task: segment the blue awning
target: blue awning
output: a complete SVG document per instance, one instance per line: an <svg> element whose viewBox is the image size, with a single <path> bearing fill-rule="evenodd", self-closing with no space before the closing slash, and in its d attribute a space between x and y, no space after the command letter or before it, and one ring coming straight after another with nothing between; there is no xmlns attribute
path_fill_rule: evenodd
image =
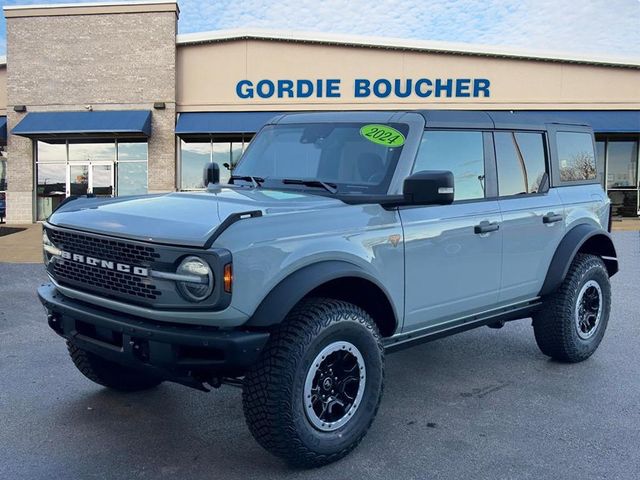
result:
<svg viewBox="0 0 640 480"><path fill-rule="evenodd" d="M552 122L562 122L584 124L591 126L595 133L636 133L640 132L640 111L636 110L626 110L616 111L602 110L568 111L556 110L554 111L527 111L526 116L528 121L537 118L543 123ZM508 112L502 112L492 111L491 114L497 114L496 122L504 118L508 122Z"/></svg>
<svg viewBox="0 0 640 480"><path fill-rule="evenodd" d="M7 139L7 117L5 116L0 116L0 144L2 145L6 145Z"/></svg>
<svg viewBox="0 0 640 480"><path fill-rule="evenodd" d="M218 134L228 134L255 133L265 124L271 119L279 114L278 112L190 112L180 114L177 123L176 130L176 134L180 136L192 136Z"/></svg>
<svg viewBox="0 0 640 480"><path fill-rule="evenodd" d="M127 111L50 112L30 112L12 129L11 133L17 135L33 138L40 138L70 136L116 135L140 137L148 137L151 132L151 111L129 110Z"/></svg>

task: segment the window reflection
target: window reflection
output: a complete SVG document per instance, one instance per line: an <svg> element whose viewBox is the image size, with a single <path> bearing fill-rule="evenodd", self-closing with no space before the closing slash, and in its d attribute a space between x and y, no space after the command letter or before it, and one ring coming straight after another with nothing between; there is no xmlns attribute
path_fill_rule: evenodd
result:
<svg viewBox="0 0 640 480"><path fill-rule="evenodd" d="M598 174L602 184L604 188L606 188L604 171L606 158L606 142L601 140L596 141L596 159L598 170Z"/></svg>
<svg viewBox="0 0 640 480"><path fill-rule="evenodd" d="M638 159L637 142L633 141L608 141L608 149L607 188L621 188L628 187L635 188L637 181L637 165Z"/></svg>
<svg viewBox="0 0 640 480"><path fill-rule="evenodd" d="M66 176L66 164L48 164L44 163L37 166L37 220L45 220L53 211L65 198L67 181Z"/></svg>
<svg viewBox="0 0 640 480"><path fill-rule="evenodd" d="M415 172L426 170L448 170L454 174L455 200L478 199L484 197L484 148L482 132L444 131L427 131L423 136L413 170Z"/></svg>
<svg viewBox="0 0 640 480"><path fill-rule="evenodd" d="M7 160L3 158L0 158L0 191L4 191L7 190Z"/></svg>
<svg viewBox="0 0 640 480"><path fill-rule="evenodd" d="M118 150L118 161L147 161L147 142L125 142L119 141L117 146Z"/></svg>
<svg viewBox="0 0 640 480"><path fill-rule="evenodd" d="M232 146L231 142L214 142L212 145L212 156L213 162L218 164L220 171L220 183L228 183L230 176L230 170L232 163L231 150L232 152Z"/></svg>
<svg viewBox="0 0 640 480"><path fill-rule="evenodd" d="M537 193L545 171L545 154L542 134L536 133L510 132L495 132L494 138L497 162L499 196L504 196L533 193Z"/></svg>
<svg viewBox="0 0 640 480"><path fill-rule="evenodd" d="M37 141L37 162L67 162L67 147L65 143L49 143L42 141Z"/></svg>
<svg viewBox="0 0 640 480"><path fill-rule="evenodd" d="M181 178L181 189L186 190L199 189L203 188L203 170L205 165L211 161L212 154L210 141L202 142L186 142L181 140L181 157L182 161Z"/></svg>
<svg viewBox="0 0 640 480"><path fill-rule="evenodd" d="M567 181L579 181L595 179L597 174L596 169L595 156L593 146L592 137L589 133L567 132L558 132L556 137L557 141L558 157L560 165L560 180L564 182Z"/></svg>
<svg viewBox="0 0 640 480"><path fill-rule="evenodd" d="M70 165L69 170L69 188L68 190L72 196L85 195L88 193L89 181L89 165Z"/></svg>
<svg viewBox="0 0 640 480"><path fill-rule="evenodd" d="M146 140L114 140L108 141L104 140L97 142L71 140L67 141L40 141L36 142L38 187L37 196L37 219L45 219L67 195L82 195L91 194L102 196L146 194L148 186L147 169L148 146Z"/></svg>
<svg viewBox="0 0 640 480"><path fill-rule="evenodd" d="M249 140L233 142L204 139L181 139L180 145L181 151L181 182L180 186L181 190L192 190L203 189L203 170L207 163L214 162L220 167L220 183L228 183L234 167L249 144Z"/></svg>
<svg viewBox="0 0 640 480"><path fill-rule="evenodd" d="M82 144L72 143L69 144L69 161L87 162L102 161L114 161L116 148L115 142L111 142L109 143L80 143Z"/></svg>
<svg viewBox="0 0 640 480"><path fill-rule="evenodd" d="M118 195L139 195L147 193L147 162L120 162L118 165Z"/></svg>

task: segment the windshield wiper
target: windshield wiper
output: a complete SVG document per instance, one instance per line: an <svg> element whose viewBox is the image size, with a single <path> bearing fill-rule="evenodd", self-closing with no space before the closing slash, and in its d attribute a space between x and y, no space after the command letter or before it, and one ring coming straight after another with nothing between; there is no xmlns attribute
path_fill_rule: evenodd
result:
<svg viewBox="0 0 640 480"><path fill-rule="evenodd" d="M285 184L302 185L312 187L323 188L327 191L333 194L337 193L337 187L335 184L324 182L319 180L311 179L284 179L281 181Z"/></svg>
<svg viewBox="0 0 640 480"><path fill-rule="evenodd" d="M249 176L240 176L232 175L230 179L233 180L242 180L246 181L251 182L253 187L255 188L259 187L264 183L265 179L261 177Z"/></svg>

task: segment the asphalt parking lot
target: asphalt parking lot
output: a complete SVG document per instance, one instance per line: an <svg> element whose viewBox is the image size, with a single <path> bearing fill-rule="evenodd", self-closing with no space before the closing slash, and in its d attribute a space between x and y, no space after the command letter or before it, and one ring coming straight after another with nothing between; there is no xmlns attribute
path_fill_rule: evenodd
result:
<svg viewBox="0 0 640 480"><path fill-rule="evenodd" d="M114 479L118 478L243 479L257 478L368 479L638 479L640 471L640 232L615 232L614 237L621 260L621 271L613 280L613 308L609 329L601 347L591 359L579 365L565 365L549 360L537 350L529 320L512 322L499 331L483 328L390 355L387 359L386 391L376 422L358 450L342 461L324 468L305 472L292 470L262 450L252 439L243 421L239 390L228 386L207 394L169 383L149 392L131 394L114 393L89 382L77 372L67 356L65 346L46 326L44 313L35 296L35 287L45 279L42 265L0 264L0 479Z"/></svg>

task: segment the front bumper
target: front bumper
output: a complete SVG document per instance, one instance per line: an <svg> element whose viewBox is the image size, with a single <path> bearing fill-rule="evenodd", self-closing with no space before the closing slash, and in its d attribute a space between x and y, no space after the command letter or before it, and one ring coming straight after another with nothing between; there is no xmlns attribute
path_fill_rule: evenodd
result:
<svg viewBox="0 0 640 480"><path fill-rule="evenodd" d="M62 337L72 341L79 347L110 361L145 371L162 378L202 389L202 383L216 378L241 376L259 357L269 337L269 333L237 329L220 329L212 327L159 323L101 308L64 296L51 284L45 284L38 288L38 297L47 310L49 326Z"/></svg>

